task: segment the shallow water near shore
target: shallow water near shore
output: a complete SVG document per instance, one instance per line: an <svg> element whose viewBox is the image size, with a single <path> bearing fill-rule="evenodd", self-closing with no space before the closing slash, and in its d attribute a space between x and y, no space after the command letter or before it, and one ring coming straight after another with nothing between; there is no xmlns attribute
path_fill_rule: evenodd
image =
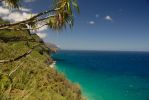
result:
<svg viewBox="0 0 149 100"><path fill-rule="evenodd" d="M149 100L149 53L141 52L115 52L99 51L101 52L93 51L60 51L53 55L56 61L57 59L56 65L56 69L60 72L64 73L68 79L75 83L81 84L80 85L84 95L89 99L87 100Z"/></svg>

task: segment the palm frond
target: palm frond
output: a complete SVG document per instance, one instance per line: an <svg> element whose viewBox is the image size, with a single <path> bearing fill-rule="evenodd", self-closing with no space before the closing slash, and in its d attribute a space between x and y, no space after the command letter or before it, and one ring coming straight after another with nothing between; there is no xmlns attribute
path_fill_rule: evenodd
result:
<svg viewBox="0 0 149 100"><path fill-rule="evenodd" d="M69 25L69 26L71 29L74 23L73 10L74 8L77 9L77 10L79 14L79 9L78 4L76 0L54 0L54 3L53 3L56 10L55 12L55 16L49 17L48 21L47 22L49 27L54 30L59 30ZM59 9L60 8L62 9Z"/></svg>
<svg viewBox="0 0 149 100"><path fill-rule="evenodd" d="M67 27L68 25L71 29L73 27L74 21L74 17L73 12L74 14L74 10L75 8L78 12L79 14L79 9L78 5L77 0L51 0L52 4L52 8L51 8L48 10L40 13L34 16L27 20L19 22L12 24L6 24L0 25L0 28L3 29L8 28L6 27L11 27L15 26L19 24L20 25L27 25L32 28L35 29L38 27L39 22L43 22L45 24L49 26L49 28L53 29L54 30L58 30L56 31L62 30L62 29ZM19 8L21 0L5 0L6 4L7 2L9 6L15 8Z"/></svg>
<svg viewBox="0 0 149 100"><path fill-rule="evenodd" d="M4 0L5 2L8 6L8 7L13 8L19 8L20 6L20 4L21 0Z"/></svg>

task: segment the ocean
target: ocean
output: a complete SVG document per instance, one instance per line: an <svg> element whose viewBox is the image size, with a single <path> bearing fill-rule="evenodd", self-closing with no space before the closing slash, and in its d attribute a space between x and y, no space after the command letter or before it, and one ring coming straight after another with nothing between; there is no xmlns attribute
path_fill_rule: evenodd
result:
<svg viewBox="0 0 149 100"><path fill-rule="evenodd" d="M56 60L56 69L60 72L64 74L69 80L80 85L82 91L84 96L89 100L149 100L149 53L147 52L129 52L103 51L59 51L55 54L51 56Z"/></svg>

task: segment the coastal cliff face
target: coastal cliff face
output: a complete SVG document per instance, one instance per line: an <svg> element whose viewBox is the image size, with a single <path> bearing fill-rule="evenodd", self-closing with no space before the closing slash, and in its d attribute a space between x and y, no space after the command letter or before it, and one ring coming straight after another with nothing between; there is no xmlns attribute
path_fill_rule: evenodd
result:
<svg viewBox="0 0 149 100"><path fill-rule="evenodd" d="M52 60L49 55L49 49L40 38L36 35L31 35L27 30L23 31L3 30L1 30L0 33L0 99L3 100L9 99L12 100L42 100L84 100L84 98L82 97L79 85L72 84L72 83L65 78L65 76L59 73L53 68L49 67L52 62Z"/></svg>

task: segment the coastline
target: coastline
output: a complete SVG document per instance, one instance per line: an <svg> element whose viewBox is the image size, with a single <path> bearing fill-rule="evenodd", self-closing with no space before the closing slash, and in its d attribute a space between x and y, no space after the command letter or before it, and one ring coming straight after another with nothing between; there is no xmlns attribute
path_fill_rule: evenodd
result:
<svg viewBox="0 0 149 100"><path fill-rule="evenodd" d="M55 68L56 62L57 61L53 61L50 65L51 68Z"/></svg>
<svg viewBox="0 0 149 100"><path fill-rule="evenodd" d="M80 88L81 92L81 93L83 100L93 100L89 97L90 96L86 94L84 89L82 88L81 84L73 81L67 76L65 72L60 70L60 69L58 68L63 67L63 66L58 65L58 61L54 61L53 65L51 67L53 68L59 73L65 76L66 79L72 83L76 85ZM65 66L65 65L64 64L64 66Z"/></svg>
<svg viewBox="0 0 149 100"><path fill-rule="evenodd" d="M11 31L3 30L5 31L0 31L0 49L1 47L0 59L4 61L8 61L7 63L1 62L0 77L0 98L3 99L12 99L10 100L18 99L20 100L25 98L30 100L34 99L38 99L41 98L45 100L84 100L81 95L80 88L78 87L74 84L68 81L65 76L61 74L56 70L55 71L54 67L56 63L51 57L52 52L40 38L35 34L33 34L29 35L28 31ZM34 39L33 40L35 41L28 41L26 44L26 41L21 40L22 38L26 40ZM15 38L19 38L18 42ZM10 38L14 39L13 42Z"/></svg>
<svg viewBox="0 0 149 100"><path fill-rule="evenodd" d="M90 99L89 98L87 95L86 96L83 90L81 85L78 83L72 82L72 80L68 78L66 74L58 69L59 65L56 63L60 62L55 60L57 59L53 59L51 56L52 61L50 65L48 66L51 68L55 70L60 74L64 75L64 76L66 79L67 80L71 83L77 86L80 90L82 97L83 100L92 100Z"/></svg>
<svg viewBox="0 0 149 100"><path fill-rule="evenodd" d="M135 53L115 52L116 53L110 52L83 52L73 51L69 52L65 51L61 51L63 52L58 52L54 57L58 60L56 64L56 70L61 73L65 75L67 79L71 80L74 83L80 84L80 88L82 92L82 95L88 100L147 100L148 94L149 81L147 75L149 75L147 71L149 69L146 64L145 66L144 63L149 64L148 61L149 54L147 53ZM135 91L136 89L140 89L140 91Z"/></svg>

